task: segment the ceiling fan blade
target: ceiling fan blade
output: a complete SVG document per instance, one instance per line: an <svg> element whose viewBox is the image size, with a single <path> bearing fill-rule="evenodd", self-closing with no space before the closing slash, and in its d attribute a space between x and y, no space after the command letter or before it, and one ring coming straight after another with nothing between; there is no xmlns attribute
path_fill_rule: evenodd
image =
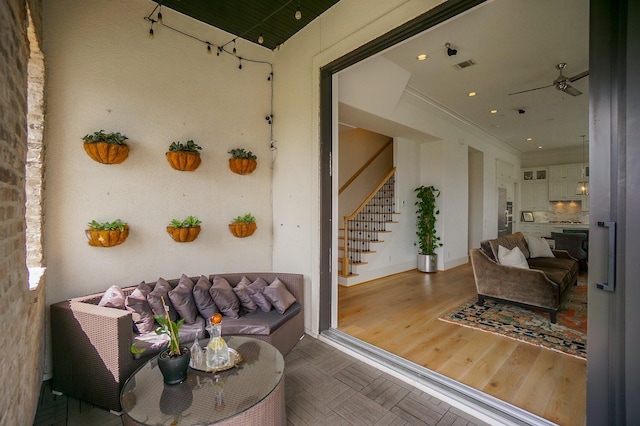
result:
<svg viewBox="0 0 640 426"><path fill-rule="evenodd" d="M569 82L573 82L583 78L589 75L589 70L586 70L586 71L579 73L574 76L567 79Z"/></svg>
<svg viewBox="0 0 640 426"><path fill-rule="evenodd" d="M579 90L570 85L567 84L565 88L560 90L573 96L577 96L582 94L583 93Z"/></svg>
<svg viewBox="0 0 640 426"><path fill-rule="evenodd" d="M535 88L517 92L507 94L509 95L509 96L533 91L542 89L554 86L554 84L549 84L551 85L547 85Z"/></svg>

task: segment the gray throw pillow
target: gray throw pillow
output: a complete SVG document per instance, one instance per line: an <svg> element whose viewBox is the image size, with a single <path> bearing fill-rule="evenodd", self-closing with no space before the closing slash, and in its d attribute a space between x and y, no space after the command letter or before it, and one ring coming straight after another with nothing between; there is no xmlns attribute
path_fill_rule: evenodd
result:
<svg viewBox="0 0 640 426"><path fill-rule="evenodd" d="M240 303L231 286L225 278L216 275L213 279L213 284L209 291L214 302L222 314L231 318L237 319L239 316Z"/></svg>
<svg viewBox="0 0 640 426"><path fill-rule="evenodd" d="M268 283L262 278L258 277L255 281L247 286L247 292L251 298L256 304L263 312L269 312L272 308L272 304L266 298L263 293L263 289L267 287Z"/></svg>
<svg viewBox="0 0 640 426"><path fill-rule="evenodd" d="M173 290L168 291L169 297L179 316L184 319L186 324L193 324L196 322L196 318L198 314L193 295L194 282L183 273L177 285Z"/></svg>
<svg viewBox="0 0 640 426"><path fill-rule="evenodd" d="M201 316L208 320L216 313L220 312L218 308L215 304L209 292L211 284L207 276L201 276L197 282L193 289L193 294L196 306Z"/></svg>
<svg viewBox="0 0 640 426"><path fill-rule="evenodd" d="M240 282L232 289L238 298L241 304L242 308L248 312L252 312L257 310L258 306L256 304L252 299L248 293L247 289L248 287L244 283Z"/></svg>
<svg viewBox="0 0 640 426"><path fill-rule="evenodd" d="M125 297L123 292L121 288L117 285L113 285L108 289L106 290L98 304L100 306L115 308L120 309L125 309Z"/></svg>
<svg viewBox="0 0 640 426"><path fill-rule="evenodd" d="M125 306L127 311L131 312L134 325L134 329L137 333L144 334L148 333L154 330L155 326L155 322L152 311L147 301L147 296L153 289L143 281L136 288L125 300Z"/></svg>
<svg viewBox="0 0 640 426"><path fill-rule="evenodd" d="M271 283L271 284L263 289L263 293L267 300L269 300L280 314L283 314L290 306L296 302L295 297L289 292L284 284L277 278Z"/></svg>
<svg viewBox="0 0 640 426"><path fill-rule="evenodd" d="M154 314L160 316L165 316L165 311L162 302L162 298L164 298L164 302L169 310L169 318L173 321L177 321L177 313L168 295L168 292L173 289L170 284L163 278L159 278L151 292L147 296L147 300Z"/></svg>

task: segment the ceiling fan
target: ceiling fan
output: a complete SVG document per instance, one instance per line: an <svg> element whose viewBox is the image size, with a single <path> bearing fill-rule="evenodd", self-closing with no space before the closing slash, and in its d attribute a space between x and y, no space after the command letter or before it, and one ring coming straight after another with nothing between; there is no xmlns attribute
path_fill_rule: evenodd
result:
<svg viewBox="0 0 640 426"><path fill-rule="evenodd" d="M570 94L568 95L577 96L582 94L582 92L569 84L585 77L589 75L589 70L582 72L571 77L567 77L563 75L563 71L567 64L565 63L560 63L555 66L559 71L559 75L551 84L540 87L512 93L509 93L509 95L514 95L537 90L555 86L556 89L564 92Z"/></svg>

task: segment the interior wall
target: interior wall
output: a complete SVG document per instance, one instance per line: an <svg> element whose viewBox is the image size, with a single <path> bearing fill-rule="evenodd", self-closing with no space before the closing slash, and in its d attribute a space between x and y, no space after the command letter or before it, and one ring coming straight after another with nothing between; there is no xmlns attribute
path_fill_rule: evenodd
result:
<svg viewBox="0 0 640 426"><path fill-rule="evenodd" d="M468 182L469 193L468 218L469 230L468 249L473 248L478 248L482 239L484 202L483 161L484 156L482 152L470 147L468 152L469 164Z"/></svg>
<svg viewBox="0 0 640 426"><path fill-rule="evenodd" d="M145 280L222 272L271 269L271 160L269 128L264 119L270 110L270 67L246 62L239 71L237 59L230 55L208 55L203 44L156 24L154 40L148 37L149 23L143 19L154 8L154 3L146 1L57 0L45 4L45 49L50 73L47 88L47 184L45 250L48 256L49 302L103 290L113 284L133 285ZM82 148L82 136L101 129L119 131L128 136L131 152L124 164L104 165L91 160ZM124 244L110 248L90 247L83 232L90 220L111 221L118 218L130 224L130 235ZM164 155L171 142L193 140L202 147L202 165L194 172L175 171L169 165ZM167 9L163 11L165 23L213 43L222 44L232 39L231 35ZM166 227L172 219L183 219L191 214L202 219L202 233L193 243L176 243L167 235ZM228 149L243 147L258 155L258 167L252 175L239 176L228 169ZM258 231L251 238L237 239L230 234L227 225L235 217L249 212L257 218ZM239 41L237 50L245 57L266 61L273 60L270 50Z"/></svg>

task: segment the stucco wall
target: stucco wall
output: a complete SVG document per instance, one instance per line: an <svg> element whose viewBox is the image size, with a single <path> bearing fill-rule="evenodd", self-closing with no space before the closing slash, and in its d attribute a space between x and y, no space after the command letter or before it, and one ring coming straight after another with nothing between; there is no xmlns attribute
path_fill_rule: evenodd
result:
<svg viewBox="0 0 640 426"><path fill-rule="evenodd" d="M238 67L238 59L230 55L207 54L205 45L156 24L154 40L148 37L149 23L143 19L156 5L149 1L55 0L45 4L45 50L50 73L47 86L47 192L45 237L50 283L48 297L50 303L70 297L104 290L112 284L132 285L144 280L221 272L271 269L271 159L269 127L265 119L270 110L270 67L244 61L242 71ZM131 151L127 160L119 165L102 165L89 158L82 148L82 136L101 129L127 134ZM84 231L89 220L110 221L119 218L130 225L130 234L125 244L110 248L89 247ZM168 164L165 154L171 142L193 140L202 147L202 165L194 172L175 171ZM231 35L166 9L163 13L165 23L204 40L220 45L232 39ZM183 219L189 215L197 215L202 221L202 231L196 242L179 244L170 239L165 228L172 218ZM235 175L228 168L228 149L243 147L258 155L258 167L252 175ZM227 225L235 217L249 212L257 218L258 229L252 238L238 239L230 235ZM272 51L239 40L237 46L240 56L271 62Z"/></svg>

